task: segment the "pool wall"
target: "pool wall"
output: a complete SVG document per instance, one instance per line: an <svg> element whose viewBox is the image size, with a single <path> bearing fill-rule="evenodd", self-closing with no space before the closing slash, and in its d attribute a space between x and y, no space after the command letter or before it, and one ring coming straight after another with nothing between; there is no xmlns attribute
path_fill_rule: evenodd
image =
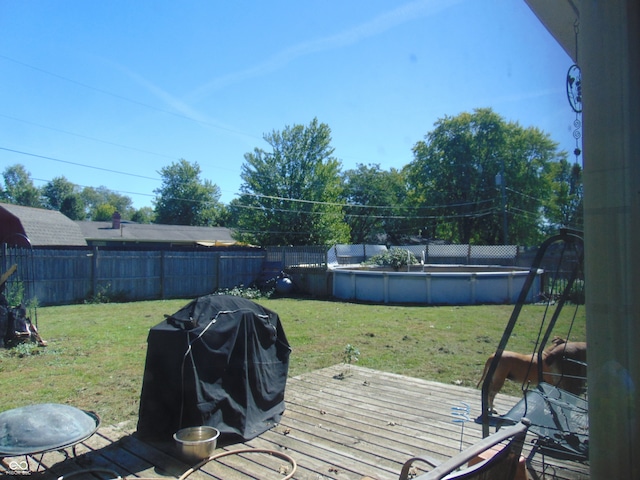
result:
<svg viewBox="0 0 640 480"><path fill-rule="evenodd" d="M437 267L432 267L427 271L395 272L340 268L333 269L333 296L340 299L386 303L401 303L441 305L510 304L516 303L528 274L529 270L510 267L476 267L460 266L456 268L448 267L439 272ZM535 301L540 288L540 269L526 301L531 302Z"/></svg>

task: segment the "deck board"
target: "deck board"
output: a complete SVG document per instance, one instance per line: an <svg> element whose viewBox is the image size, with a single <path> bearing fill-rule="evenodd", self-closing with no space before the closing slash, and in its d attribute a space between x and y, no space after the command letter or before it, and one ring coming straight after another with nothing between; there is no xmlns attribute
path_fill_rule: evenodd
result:
<svg viewBox="0 0 640 480"><path fill-rule="evenodd" d="M480 390L444 384L353 366L343 378L339 375L346 370L342 364L289 378L285 394L286 411L279 425L246 443L219 447L218 452L248 448L261 448L283 453L294 458L298 465L294 478L301 480L359 480L366 476L381 480L397 480L403 461L418 454L425 454L440 462L482 438L482 427L473 421L480 413ZM170 443L150 443L141 441L134 433L135 426L124 424L101 427L95 435L76 447L75 457L68 448L65 452L50 452L29 459L28 470L44 480L70 474L83 469L104 468L128 478L178 478L191 467L179 459ZM274 456L256 452L247 454L235 454L209 463L187 478L194 480L279 479L291 470L287 460ZM588 466L573 462L560 462L547 459L556 478L569 480L589 478ZM461 407L463 402L470 406L469 420L462 425L453 421L452 408ZM498 394L495 407L500 411L507 411L519 399ZM75 475L74 479L114 477L107 473ZM11 459L3 459L5 472L18 474L7 470ZM525 456L532 446L525 445Z"/></svg>

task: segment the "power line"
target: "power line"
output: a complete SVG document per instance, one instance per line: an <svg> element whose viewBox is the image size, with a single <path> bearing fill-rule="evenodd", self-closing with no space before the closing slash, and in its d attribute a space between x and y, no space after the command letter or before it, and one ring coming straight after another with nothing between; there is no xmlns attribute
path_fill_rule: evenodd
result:
<svg viewBox="0 0 640 480"><path fill-rule="evenodd" d="M133 177L145 179L150 180L159 181L162 179L155 177L151 177L135 174L114 170L101 167L92 166L76 162L69 161L56 158L13 149L8 148L0 146L0 150L2 150L22 155L54 161L66 164L88 168L106 172L119 174Z"/></svg>
<svg viewBox="0 0 640 480"><path fill-rule="evenodd" d="M475 212L459 214L440 215L436 214L428 215L379 215L363 214L363 215L343 213L344 217L351 218L368 217L378 219L403 220L409 219L420 220L438 219L443 220L461 218L478 218L495 213L495 207ZM73 162L56 158L8 148L0 146L0 150L14 153L97 170L156 181L162 181L156 177L151 177ZM344 208L387 209L399 207L389 206L371 206L298 199L259 194L245 193L243 195L273 200L307 204L333 206ZM246 205L237 202L232 207L261 210L267 210L273 212L305 214L323 215L327 212L311 212L302 210ZM454 208L485 203L493 203L495 199L480 200L482 201L415 207L400 207L404 209L421 210L431 209ZM538 215L534 212L529 212L511 207L510 210L517 210L521 213L533 216ZM150 197L154 195L135 192L122 192L123 193ZM201 201L185 198L174 198L174 200L193 202ZM511 189L509 190L513 192L529 198L534 198Z"/></svg>
<svg viewBox="0 0 640 480"><path fill-rule="evenodd" d="M122 190L113 190L109 189L109 192L112 192L120 194L126 194L140 196L154 197L154 195L145 193L133 192ZM75 186L83 189L88 188L96 188L91 186L83 185L72 182L71 183ZM43 179L35 177L31 177L35 180L46 183L51 182L51 180Z"/></svg>
<svg viewBox="0 0 640 480"><path fill-rule="evenodd" d="M460 214L438 215L391 215L347 214L343 213L339 215L348 218L372 218L380 220L428 220L437 219L441 220L461 218L478 218L495 214L495 208L491 208L474 212ZM323 212L267 207L263 206L247 205L239 203L235 203L231 208L239 208L255 210L260 210L268 212L292 213L299 214L314 215L319 216L328 214ZM420 209L425 207L416 207ZM329 204L332 205L340 205L338 204Z"/></svg>
<svg viewBox="0 0 640 480"><path fill-rule="evenodd" d="M160 181L163 179L156 177L152 177L99 167L61 159L49 156L32 153L0 146L0 150L27 156L88 168L123 175L156 181ZM395 208L392 206L383 206L375 205L371 206L333 202L328 202L309 200L250 193L241 194L259 198L297 203L301 203L349 208L384 209ZM488 199L473 202L457 203L424 207L403 207L405 208L418 210L427 208L431 209L444 208L453 208L472 205L476 205L495 201L492 199ZM147 195L149 194L131 193L138 195ZM287 210L283 209L283 211L296 211L294 210ZM401 219L407 217L397 217ZM259 209L264 207L255 207Z"/></svg>
<svg viewBox="0 0 640 480"><path fill-rule="evenodd" d="M64 134L97 142L139 152L153 155L176 160L175 156L153 152L135 147L125 145L84 135L71 132L53 127L43 125L14 117L0 113L0 116L5 118L41 128L46 129Z"/></svg>
<svg viewBox="0 0 640 480"><path fill-rule="evenodd" d="M506 190L516 194L525 198L527 198L538 202L542 202L542 200L540 199L518 191L508 187L505 187Z"/></svg>
<svg viewBox="0 0 640 480"><path fill-rule="evenodd" d="M262 140L260 137L217 125L207 121L201 120L176 112L158 107L100 88L92 86L87 84L46 70L0 54L0 58L39 72L102 94L159 112L177 117L228 132Z"/></svg>
<svg viewBox="0 0 640 480"><path fill-rule="evenodd" d="M346 208L384 209L395 208L399 208L396 206L386 205L364 205L344 203L334 202L329 202L309 200L299 199L252 193L243 193L240 195L245 195L253 197L260 198L282 201L286 201L319 205L334 206ZM446 208L450 208L481 204L486 203L493 203L495 199L485 199L487 200L482 200L470 202L446 204L442 205L436 205L425 207L418 206L414 207L410 206L401 208L408 209L414 209L418 210L427 208L429 209Z"/></svg>

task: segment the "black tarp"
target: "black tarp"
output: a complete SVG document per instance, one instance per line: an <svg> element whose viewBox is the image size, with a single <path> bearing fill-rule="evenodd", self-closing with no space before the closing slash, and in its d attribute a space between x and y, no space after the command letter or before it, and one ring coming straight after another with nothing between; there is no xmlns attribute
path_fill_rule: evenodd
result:
<svg viewBox="0 0 640 480"><path fill-rule="evenodd" d="M203 425L213 426L221 432L221 441L226 442L249 440L278 424L285 408L284 394L291 351L278 315L254 302L239 297L222 295L208 295L194 300L150 330L140 403L137 432L140 436L162 440L168 439L180 428Z"/></svg>

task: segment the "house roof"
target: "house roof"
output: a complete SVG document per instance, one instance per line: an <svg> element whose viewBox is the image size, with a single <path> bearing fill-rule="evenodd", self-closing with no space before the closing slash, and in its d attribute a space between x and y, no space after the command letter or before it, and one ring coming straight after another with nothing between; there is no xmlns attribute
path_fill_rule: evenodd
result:
<svg viewBox="0 0 640 480"><path fill-rule="evenodd" d="M141 224L124 221L120 221L120 227L113 228L113 222L98 222L82 221L77 223L88 243L105 242L112 242L125 243L129 242L140 243L166 243L197 244L207 246L224 246L237 244L228 228L220 227L208 227L150 224Z"/></svg>
<svg viewBox="0 0 640 480"><path fill-rule="evenodd" d="M141 224L125 221L119 221L119 227L113 222L73 221L58 211L0 203L0 242L24 247L35 246L87 246L87 244L125 244L129 243L148 244L175 244L213 246L229 246L238 243L232 238L231 231L227 228L148 224Z"/></svg>
<svg viewBox="0 0 640 480"><path fill-rule="evenodd" d="M0 242L24 247L35 246L87 246L85 238L77 224L59 211L28 207L4 203L0 203Z"/></svg>

